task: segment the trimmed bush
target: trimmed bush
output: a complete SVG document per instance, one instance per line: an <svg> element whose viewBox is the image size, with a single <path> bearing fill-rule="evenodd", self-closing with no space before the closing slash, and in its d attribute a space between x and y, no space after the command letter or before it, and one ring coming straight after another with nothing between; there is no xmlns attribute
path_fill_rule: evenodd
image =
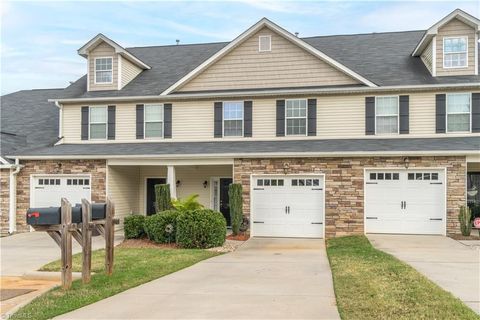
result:
<svg viewBox="0 0 480 320"><path fill-rule="evenodd" d="M146 217L144 227L145 227L145 231L149 239L157 243L170 243L175 242L176 236L176 222L179 212L174 210L168 210Z"/></svg>
<svg viewBox="0 0 480 320"><path fill-rule="evenodd" d="M158 184L160 185L155 185L155 208L157 213L172 209L171 197L170 192L170 188L169 184Z"/></svg>
<svg viewBox="0 0 480 320"><path fill-rule="evenodd" d="M460 208L460 212L458 217L460 224L461 232L463 236L470 236L472 227L471 216L471 211L469 207L461 206Z"/></svg>
<svg viewBox="0 0 480 320"><path fill-rule="evenodd" d="M229 197L230 214L232 230L233 235L238 235L240 230L241 225L243 220L242 199L242 184L230 184L228 193Z"/></svg>
<svg viewBox="0 0 480 320"><path fill-rule="evenodd" d="M180 212L177 218L177 229L176 238L177 244L185 248L208 248L222 246L225 241L226 233L226 221L222 214L219 212L207 209L202 209L198 210Z"/></svg>
<svg viewBox="0 0 480 320"><path fill-rule="evenodd" d="M134 239L143 237L145 234L144 226L145 216L141 215L132 215L124 218L124 235L126 239Z"/></svg>

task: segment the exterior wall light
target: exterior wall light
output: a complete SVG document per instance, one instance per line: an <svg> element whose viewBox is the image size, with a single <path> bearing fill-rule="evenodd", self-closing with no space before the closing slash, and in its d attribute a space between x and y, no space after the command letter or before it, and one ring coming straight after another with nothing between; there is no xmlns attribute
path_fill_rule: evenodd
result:
<svg viewBox="0 0 480 320"><path fill-rule="evenodd" d="M176 185L177 189L181 184L181 181L179 180L176 181Z"/></svg>
<svg viewBox="0 0 480 320"><path fill-rule="evenodd" d="M203 183L203 187L206 188L207 188L208 184L208 182L206 179Z"/></svg>
<svg viewBox="0 0 480 320"><path fill-rule="evenodd" d="M409 163L410 161L408 157L406 157L403 159L405 168L408 169L409 167Z"/></svg>

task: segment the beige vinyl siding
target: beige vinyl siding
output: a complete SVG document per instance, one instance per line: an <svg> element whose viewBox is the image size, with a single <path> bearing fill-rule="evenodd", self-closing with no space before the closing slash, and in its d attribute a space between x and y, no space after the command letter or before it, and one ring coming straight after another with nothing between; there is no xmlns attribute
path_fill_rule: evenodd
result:
<svg viewBox="0 0 480 320"><path fill-rule="evenodd" d="M263 28L205 70L177 91L192 91L238 89L284 87L297 87L331 85L359 84L359 82L314 56L267 28ZM271 52L258 52L259 35L271 35Z"/></svg>
<svg viewBox="0 0 480 320"><path fill-rule="evenodd" d="M90 51L88 56L89 74L89 91L114 90L118 90L118 56L115 52L114 48L104 42L102 42ZM95 58L99 58L102 57L112 57L113 81L111 84L95 84L94 80L95 78Z"/></svg>
<svg viewBox="0 0 480 320"><path fill-rule="evenodd" d="M422 51L421 58L422 60L425 65L430 72L431 73L432 73L432 69L433 53L433 43L431 40L429 43L423 52Z"/></svg>
<svg viewBox="0 0 480 320"><path fill-rule="evenodd" d="M135 78L138 75L142 72L142 69L137 66L119 55L119 59L121 60L121 88L122 88Z"/></svg>
<svg viewBox="0 0 480 320"><path fill-rule="evenodd" d="M211 195L210 190L210 181L211 177L232 177L232 166L225 165L209 166L175 166L176 176L176 180L180 180L180 185L177 189L177 198L184 198L192 194L198 194L199 196L198 201L207 208L210 208L210 199ZM139 169L140 190L139 188L139 212L145 215L146 195L146 178L162 177L167 178L167 170L166 166L141 166ZM203 185L203 181L208 181L208 185L205 189Z"/></svg>
<svg viewBox="0 0 480 320"><path fill-rule="evenodd" d="M469 26L457 19L454 19L439 29L437 37L436 50L436 72L437 76L469 75L475 75L475 49L478 45L475 41L475 29ZM443 39L446 37L451 37L454 36L468 36L468 68L443 68Z"/></svg>
<svg viewBox="0 0 480 320"><path fill-rule="evenodd" d="M116 105L116 140L110 142L174 141L211 141L243 139L239 137L219 139L214 137L214 102L219 100L201 100L197 101L184 101L172 102L172 138L155 140L136 140L136 103L124 103ZM365 137L365 95L329 95L317 97L317 137L324 138L334 138ZM416 135L435 135L435 94L445 92L426 92L409 94L408 92L403 92L398 95L410 95L410 132L409 137ZM272 98L248 99L253 101L253 116L252 125L253 137L244 139L285 139L276 137L276 99ZM81 143L81 105L63 105L63 134L65 143ZM287 138L297 139L302 137L296 136ZM305 98L316 98L313 96L306 96ZM280 97L277 99L285 99L290 97ZM315 137L304 137L310 139Z"/></svg>
<svg viewBox="0 0 480 320"><path fill-rule="evenodd" d="M134 214L139 212L138 202L139 192L139 167L123 166L108 166L108 194L115 204L115 216L120 219L120 228L123 228L123 223L124 217L134 213Z"/></svg>

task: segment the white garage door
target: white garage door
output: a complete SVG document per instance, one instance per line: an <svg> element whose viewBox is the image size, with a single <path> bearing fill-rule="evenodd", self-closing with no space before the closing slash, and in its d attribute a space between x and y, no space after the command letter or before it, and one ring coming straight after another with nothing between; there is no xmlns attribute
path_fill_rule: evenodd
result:
<svg viewBox="0 0 480 320"><path fill-rule="evenodd" d="M252 180L252 195L251 199L252 203L252 236L258 236L283 237L306 237L319 238L324 236L324 176L255 176Z"/></svg>
<svg viewBox="0 0 480 320"><path fill-rule="evenodd" d="M445 222L445 177L444 170L419 169L409 170L367 170L365 178L365 227L367 233L428 234L445 234L446 227Z"/></svg>
<svg viewBox="0 0 480 320"><path fill-rule="evenodd" d="M90 201L91 198L90 177L82 175L48 175L44 176L36 176L32 178L33 189L31 200L31 207L41 207L60 206L61 202L61 198L66 198L73 206L76 204L81 203L81 199L84 198Z"/></svg>

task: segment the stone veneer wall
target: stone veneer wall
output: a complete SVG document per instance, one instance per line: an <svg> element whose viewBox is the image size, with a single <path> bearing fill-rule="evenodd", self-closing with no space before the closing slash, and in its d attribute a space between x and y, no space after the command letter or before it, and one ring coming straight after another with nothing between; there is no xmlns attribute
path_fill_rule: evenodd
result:
<svg viewBox="0 0 480 320"><path fill-rule="evenodd" d="M349 157L345 158L291 158L257 159L240 158L234 160L234 182L242 183L244 199L243 208L245 216L250 216L250 174L284 174L284 163L289 163L288 173L324 173L326 181L325 190L326 211L325 215L325 236L328 238L346 235L364 234L364 168L404 168L403 157ZM451 157L410 157L410 168L431 167L447 167L447 234L460 233L457 216L459 207L466 204L466 159L462 156L453 156Z"/></svg>
<svg viewBox="0 0 480 320"><path fill-rule="evenodd" d="M10 169L1 169L0 172L0 236L4 236L8 235L9 225L9 179Z"/></svg>
<svg viewBox="0 0 480 320"><path fill-rule="evenodd" d="M19 163L24 166L17 176L17 232L25 232L29 230L26 224L26 212L30 205L30 176L33 174L91 174L91 185L92 189L91 198L92 202L103 202L106 198L106 160L30 160Z"/></svg>

